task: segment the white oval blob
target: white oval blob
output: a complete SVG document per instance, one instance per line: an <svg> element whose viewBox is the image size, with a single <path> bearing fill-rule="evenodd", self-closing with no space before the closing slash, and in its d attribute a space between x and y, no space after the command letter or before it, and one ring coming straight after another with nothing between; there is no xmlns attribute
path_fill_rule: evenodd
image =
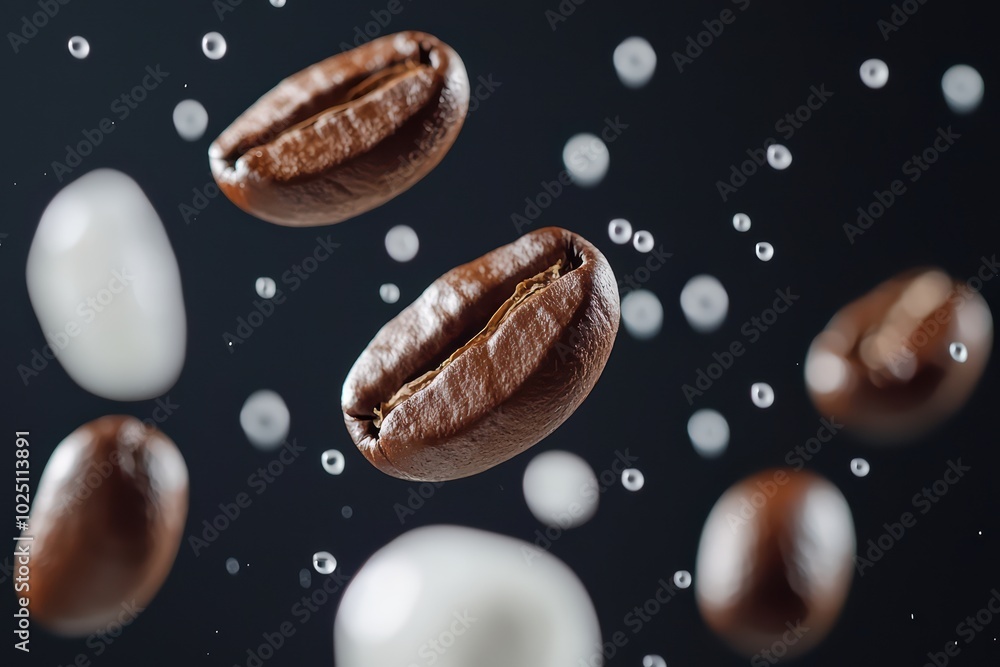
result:
<svg viewBox="0 0 1000 667"><path fill-rule="evenodd" d="M879 59L870 59L861 64L860 71L860 77L863 83L868 87L874 89L879 89L885 86L889 77L889 69L886 63Z"/></svg>
<svg viewBox="0 0 1000 667"><path fill-rule="evenodd" d="M227 44L225 39L219 32L209 32L202 37L202 49L205 56L213 60L219 60L227 53Z"/></svg>
<svg viewBox="0 0 1000 667"><path fill-rule="evenodd" d="M73 36L68 42L68 50L72 56L78 59L85 59L90 54L90 46L88 40L81 36Z"/></svg>
<svg viewBox="0 0 1000 667"><path fill-rule="evenodd" d="M699 275L690 279L683 288L680 297L680 304L683 312L690 326L696 331L702 333L709 333L718 329L723 323L728 312L729 299L728 294L721 282L715 277L708 275Z"/></svg>
<svg viewBox="0 0 1000 667"><path fill-rule="evenodd" d="M828 394L842 390L849 381L849 369L841 357L831 352L823 346L813 343L810 348L806 358L804 372L806 383L809 389L820 394Z"/></svg>
<svg viewBox="0 0 1000 667"><path fill-rule="evenodd" d="M260 390L251 394L246 400L240 412L240 424L246 436L252 445L263 450L271 450L280 446L288 435L290 427L290 413L282 397L274 391L268 390Z"/></svg>
<svg viewBox="0 0 1000 667"><path fill-rule="evenodd" d="M186 347L186 317L178 265L161 220L140 187L128 176L115 170L101 169L88 173L61 190L44 211L28 255L26 277L29 296L43 333L68 375L84 389L104 398L125 401L145 400L163 395L175 384L184 363Z"/></svg>
<svg viewBox="0 0 1000 667"><path fill-rule="evenodd" d="M196 100L186 99L178 103L173 110L172 119L176 130L181 138L187 141L196 141L204 135L208 124L208 113L204 106Z"/></svg>
<svg viewBox="0 0 1000 667"><path fill-rule="evenodd" d="M399 301L400 295L400 291L397 285L391 283L387 283L380 286L379 291L380 296L383 301L388 304L393 304Z"/></svg>
<svg viewBox="0 0 1000 667"><path fill-rule="evenodd" d="M628 243L632 237L632 226L628 220L621 218L617 218L610 221L608 228L609 238L615 243L620 245Z"/></svg>
<svg viewBox="0 0 1000 667"><path fill-rule="evenodd" d="M732 222L735 229L740 232L746 232L750 230L752 222L749 216L744 213L738 213L734 215Z"/></svg>
<svg viewBox="0 0 1000 667"><path fill-rule="evenodd" d="M774 247L768 242L758 242L755 247L755 252L759 260L766 262L771 260L774 255Z"/></svg>
<svg viewBox="0 0 1000 667"><path fill-rule="evenodd" d="M663 320L663 305L655 294L647 290L640 289L629 292L621 301L621 316L627 331L634 337L641 340L647 340L656 336L661 331Z"/></svg>
<svg viewBox="0 0 1000 667"><path fill-rule="evenodd" d="M448 644L447 650L434 653L436 667L486 667L514 665L521 667L576 667L580 664L600 664L601 642L600 628L592 602L578 577L556 557L526 542L478 530L453 526L431 526L410 531L376 552L359 571L344 593L334 624L335 663L339 667L405 666L427 664L420 652Z"/></svg>
<svg viewBox="0 0 1000 667"><path fill-rule="evenodd" d="M648 230L640 230L635 232L633 239L633 247L638 251L642 253L649 253L653 248L655 243L653 235Z"/></svg>
<svg viewBox="0 0 1000 667"><path fill-rule="evenodd" d="M716 410L708 409L701 409L694 413L689 419L687 426L688 434L694 448L702 457L711 459L720 456L728 447L730 436L730 429L727 421L723 415Z"/></svg>
<svg viewBox="0 0 1000 667"><path fill-rule="evenodd" d="M255 291L261 298L270 299L274 297L277 291L276 283L272 278L261 276L255 282Z"/></svg>
<svg viewBox="0 0 1000 667"><path fill-rule="evenodd" d="M639 88L645 86L651 79L655 71L657 60L655 50L645 38L633 36L626 39L617 46L613 54L613 63L617 74L622 83L629 88Z"/></svg>
<svg viewBox="0 0 1000 667"><path fill-rule="evenodd" d="M328 449L321 456L321 462L324 469L328 474L335 475L341 475L345 468L346 462L344 455L338 449Z"/></svg>
<svg viewBox="0 0 1000 667"><path fill-rule="evenodd" d="M319 573L325 575L333 573L336 569L337 565L337 560L333 555L326 551L321 551L313 554L312 560L314 569Z"/></svg>
<svg viewBox="0 0 1000 667"><path fill-rule="evenodd" d="M624 469L621 475L621 480L623 485L626 490L634 492L641 490L644 485L644 476L642 472L635 468Z"/></svg>
<svg viewBox="0 0 1000 667"><path fill-rule="evenodd" d="M609 168L610 158L608 149L604 142L595 135L587 133L581 133L570 138L564 146L562 157L567 171L571 178L578 186L585 187L595 186L603 180Z"/></svg>
<svg viewBox="0 0 1000 667"><path fill-rule="evenodd" d="M769 384L761 382L753 384L751 388L751 397L754 404L760 408L768 408L773 404L775 397L773 389Z"/></svg>
<svg viewBox="0 0 1000 667"><path fill-rule="evenodd" d="M564 529L580 526L591 519L596 512L600 495L597 477L589 464L578 455L565 451L554 450L545 452L534 457L525 470L523 481L523 491L527 505L537 520L547 525Z"/></svg>
<svg viewBox="0 0 1000 667"><path fill-rule="evenodd" d="M769 165L776 170L783 170L788 168L792 162L792 156L790 152L785 146L778 144L774 144L768 147L766 155Z"/></svg>
<svg viewBox="0 0 1000 667"><path fill-rule="evenodd" d="M385 238L385 246L388 254L395 261L403 263L411 261L417 254L419 249L419 238L415 230L406 225L397 225L388 231Z"/></svg>
<svg viewBox="0 0 1000 667"><path fill-rule="evenodd" d="M954 66L948 69L942 77L941 86L946 102L953 112L961 114L971 113L977 109L984 97L984 80L978 71L972 67L964 64Z"/></svg>

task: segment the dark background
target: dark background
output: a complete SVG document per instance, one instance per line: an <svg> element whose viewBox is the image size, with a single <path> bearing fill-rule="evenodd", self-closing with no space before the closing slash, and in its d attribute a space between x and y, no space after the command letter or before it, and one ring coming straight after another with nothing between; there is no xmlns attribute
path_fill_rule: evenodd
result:
<svg viewBox="0 0 1000 667"><path fill-rule="evenodd" d="M633 495L617 484L603 495L597 517L558 539L551 551L575 569L592 596L606 639L678 569L693 570L701 525L718 496L740 477L783 461L787 452L816 434L820 419L804 393L801 364L810 341L839 307L899 270L934 263L965 279L1000 248L996 211L998 130L995 85L1000 75L991 3L930 1L885 41L876 23L893 12L889 2L751 3L744 13L728 1L676 3L588 0L553 31L544 13L559 3L403 0L404 9L382 33L422 28L458 50L473 80L490 75L502 85L473 112L445 161L415 188L371 213L329 228L287 229L253 219L219 196L189 225L178 210L211 180L205 151L213 137L279 79L332 54L388 3L294 0L277 10L265 0L245 0L220 20L210 2L105 2L72 0L18 52L0 44L3 77L0 244L4 448L12 471L14 430L31 430L34 479L53 448L77 426L108 413L152 414L154 401L118 404L82 391L55 362L25 387L15 369L46 343L26 295L24 269L31 238L44 207L64 184L97 167L113 167L133 176L159 211L180 264L187 308L189 347L184 372L168 397L180 407L161 427L181 447L192 477L188 535L247 488L247 477L275 456L251 449L238 425L239 408L252 390L271 387L284 397L292 413L291 436L309 449L220 538L196 557L185 543L164 587L144 614L93 663L111 665L242 664L263 633L274 630L304 593L297 576L316 550L330 550L352 576L370 554L412 526L457 522L533 541L538 525L524 504L520 481L530 453L474 478L448 483L402 526L393 508L416 486L380 474L361 457L346 434L339 408L340 387L351 364L377 329L444 271L518 237L510 218L560 173L562 144L577 131L599 132L608 116L629 126L610 147L611 172L595 189L568 188L534 224L566 226L598 244L620 277L643 265L646 256L607 240L607 222L621 215L674 255L646 284L665 304L665 326L658 338L641 343L622 330L602 379L580 411L531 453L558 447L580 453L600 473L627 447L646 477L646 487ZM957 456L973 470L854 585L840 623L800 665L920 665L956 637L955 625L982 608L1000 582L995 358L970 402L942 428L905 448L877 449L841 432L808 466L836 483L850 501L860 546L912 507L910 497L937 479ZM702 624L691 589L681 592L610 664L638 666L646 653L661 653L671 666L745 664ZM231 353L221 338L253 309L255 278L280 275L311 253L319 234L342 246L245 344ZM804 102L815 84L835 94L787 143L795 160L785 173L765 168L723 203L714 184L775 132L774 123ZM741 324L771 304L774 289L787 287L801 298L692 408L680 389L740 335ZM901 165L950 125L962 138L865 234L849 244L842 226L901 174ZM51 164L107 115L113 100L140 82L148 64L170 75L61 185ZM705 271L721 279L732 301L725 327L711 335L696 335L683 320L677 297L687 279ZM330 664L335 600L304 625L268 665ZM633 33L648 38L660 58L653 82L637 92L620 85L611 63L614 46ZM729 451L718 461L701 460L687 440L686 419L700 406L720 409L733 429ZM956 63L970 63L984 76L987 93L978 112L961 118L948 109L939 90L942 73ZM35 625L29 657L15 650L11 664L62 665L93 649L48 635ZM681 74L670 57L726 7L738 18ZM210 112L209 132L195 144L179 140L170 120L175 103L190 96ZM384 252L384 232L400 222L416 228L422 244L415 261L398 265ZM953 659L954 664L993 664L1000 618ZM862 86L857 67L870 56L888 61L891 78L882 91ZM0 30L17 32L36 2L4 2ZM225 34L229 51L220 62L202 56L200 38L213 29ZM756 409L747 395L754 381L769 381L778 398L769 410ZM324 473L318 456L332 446L346 453L347 469L339 478ZM70 57L65 42L80 33L93 49L83 62ZM400 285L401 302L387 306L377 294L384 281ZM752 232L739 235L729 221L740 210L752 216ZM765 264L754 258L754 243L772 241L776 258ZM871 475L858 480L848 468L856 455L871 461ZM1000 308L1000 279L982 289L994 312ZM2 637L10 638L12 595L7 594ZM235 578L223 566L231 555L243 564Z"/></svg>

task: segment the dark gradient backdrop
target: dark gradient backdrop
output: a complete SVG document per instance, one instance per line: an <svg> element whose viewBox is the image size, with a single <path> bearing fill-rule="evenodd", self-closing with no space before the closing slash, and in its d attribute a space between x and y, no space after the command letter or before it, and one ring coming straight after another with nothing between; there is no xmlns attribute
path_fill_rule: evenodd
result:
<svg viewBox="0 0 1000 667"><path fill-rule="evenodd" d="M998 48L992 3L929 0L886 40L877 25L894 11L889 2L785 3L657 2L586 0L553 30L545 15L559 0L495 2L408 0L383 33L416 28L436 34L462 54L472 80L491 77L498 87L478 106L442 164L412 190L372 212L331 228L286 229L252 219L220 196L187 225L179 209L211 180L205 151L213 136L281 78L334 53L387 2L292 0L281 10L262 0L245 0L220 19L210 1L110 2L71 0L15 54L7 36L0 45L3 76L0 244L3 458L0 469L13 470L14 430L30 430L35 477L55 445L80 424L109 413L152 414L154 401L119 404L87 394L55 363L24 386L15 368L46 342L29 303L23 274L32 234L46 204L64 184L97 167L118 168L136 179L159 211L180 264L187 309L189 347L184 372L168 398L179 406L161 427L182 449L192 477L188 534L247 487L247 477L273 457L250 448L238 425L238 411L250 391L267 387L281 392L292 412L292 437L308 449L219 539L197 557L185 543L169 579L146 612L98 656L86 642L57 639L35 626L30 657L13 650L9 560L3 560L3 665L64 665L82 652L97 665L244 665L247 649L283 621L304 593L297 576L317 549L335 553L342 573L354 574L370 554L408 528L454 522L533 540L538 527L521 498L521 477L531 453L476 477L445 484L402 526L394 509L416 486L382 475L361 458L345 432L338 403L343 378L371 336L439 274L519 236L510 218L560 173L562 145L572 133L600 130L609 117L628 126L611 146L610 174L596 189L568 188L532 226L563 225L597 243L621 278L644 264L645 256L607 239L608 219L621 216L652 232L672 258L645 283L665 304L665 326L659 338L641 343L622 331L603 377L580 411L532 452L561 447L583 455L598 472L610 467L617 449L637 456L647 484L639 494L609 488L593 521L561 537L551 549L577 572L593 597L605 637L625 628L622 618L679 568L693 569L702 521L723 490L752 471L782 463L787 453L815 434L821 423L804 392L801 363L812 337L841 305L898 271L928 262L967 278L1000 249L996 214ZM945 426L906 448L878 449L842 432L808 464L840 486L851 505L861 546L912 507L910 499L958 457L973 470L854 585L837 629L800 665L923 665L1000 586L996 358L969 404ZM703 625L689 588L652 620L610 664L637 666L646 653L661 653L672 667L743 664ZM312 252L319 234L341 246L243 345L231 352L221 337L253 309L255 278L281 275ZM787 142L795 161L785 173L764 168L724 202L715 183L775 132L775 123L806 101L814 85L834 94ZM841 226L901 174L901 165L950 125L962 138L867 232L850 244ZM680 390L721 351L787 286L801 299L692 407ZM170 74L61 185L51 165L107 115L113 100L139 83L148 64ZM687 278L706 271L721 278L732 304L723 329L698 336L683 320L677 297ZM335 600L303 625L269 665L330 665ZM612 49L633 33L648 38L660 58L653 82L637 92L621 86L612 67ZM987 83L984 103L973 116L956 117L941 98L940 79L947 66L965 62L978 68ZM729 420L733 441L721 461L701 460L685 433L688 416L698 407L719 408ZM202 101L211 116L206 138L193 144L178 139L171 122L173 105L189 96ZM681 73L670 56L728 6L738 18ZM384 232L403 222L420 233L420 254L408 265L392 262L383 248ZM999 618L952 660L955 665L995 664ZM860 84L857 67L870 56L885 59L892 70L887 87L876 92ZM35 0L7 0L0 11L1 32L21 31L23 16L39 11ZM220 62L202 56L200 37L213 29L224 33L230 51ZM761 411L748 400L750 383L763 380L777 390L774 407ZM324 473L318 456L332 446L347 454L347 470L338 478ZM93 51L85 61L70 58L65 43L75 33L88 37ZM377 294L384 281L400 285L401 302L387 306ZM858 480L847 466L854 456L868 457L873 473ZM753 231L738 235L729 221L740 210L753 217ZM766 265L753 256L759 240L773 242L776 257ZM982 290L994 312L1000 310L1000 278ZM230 555L244 565L236 578L224 571ZM13 515L13 490L5 485L3 511Z"/></svg>

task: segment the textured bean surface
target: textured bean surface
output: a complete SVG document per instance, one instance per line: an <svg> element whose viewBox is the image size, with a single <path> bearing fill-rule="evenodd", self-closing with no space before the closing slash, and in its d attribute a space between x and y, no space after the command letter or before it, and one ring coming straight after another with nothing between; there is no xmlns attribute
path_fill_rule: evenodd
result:
<svg viewBox="0 0 1000 667"><path fill-rule="evenodd" d="M604 256L586 240L565 230L545 227L472 262L453 269L430 285L414 303L383 327L355 363L343 387L342 406L349 433L366 457L387 474L414 480L446 480L472 475L501 463L539 442L569 417L590 392L604 368L616 336L620 314L616 280ZM387 411L385 406L403 385L439 368L452 357L429 382ZM552 280L510 308L511 299L535 280ZM555 280L546 272L559 262L563 271ZM505 308L506 318L495 317Z"/></svg>

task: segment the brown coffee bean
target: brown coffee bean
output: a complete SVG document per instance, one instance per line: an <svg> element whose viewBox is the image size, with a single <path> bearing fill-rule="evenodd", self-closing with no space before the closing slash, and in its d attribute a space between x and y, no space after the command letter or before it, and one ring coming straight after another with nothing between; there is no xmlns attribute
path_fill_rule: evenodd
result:
<svg viewBox="0 0 1000 667"><path fill-rule="evenodd" d="M469 106L469 81L463 62L453 49L428 33L404 32L379 38L352 50L326 59L284 80L255 103L218 137L209 150L210 166L218 186L233 203L254 216L283 226L313 226L340 222L380 206L417 183L443 159L462 127Z"/></svg>
<svg viewBox="0 0 1000 667"><path fill-rule="evenodd" d="M498 465L541 441L567 419L589 394L606 364L618 330L620 307L616 281L606 258L586 240L561 228L546 228L531 233L472 262L453 269L432 283L415 302L382 328L354 364L343 386L342 406L348 430L362 453L383 472L403 479L437 481L468 477Z"/></svg>
<svg viewBox="0 0 1000 667"><path fill-rule="evenodd" d="M157 429L149 427L131 416L103 416L78 428L56 447L41 477L25 534L34 538L30 545L31 589L22 594L29 599L30 615L51 631L65 636L83 636L106 630L112 622L127 624L150 602L166 578L177 554L188 509L188 475L186 465L175 444Z"/></svg>
<svg viewBox="0 0 1000 667"><path fill-rule="evenodd" d="M991 311L982 296L937 268L922 268L901 273L840 310L811 344L805 363L806 384L814 404L823 415L831 415L862 436L879 441L899 441L919 436L957 411L971 395L986 366L992 346L993 326Z"/></svg>
<svg viewBox="0 0 1000 667"><path fill-rule="evenodd" d="M705 523L698 550L695 581L697 604L706 623L735 650L743 655L780 658L801 655L820 642L833 627L844 604L852 581L856 540L852 516L845 498L833 484L815 474L787 469L765 470L734 485L717 501Z"/></svg>

